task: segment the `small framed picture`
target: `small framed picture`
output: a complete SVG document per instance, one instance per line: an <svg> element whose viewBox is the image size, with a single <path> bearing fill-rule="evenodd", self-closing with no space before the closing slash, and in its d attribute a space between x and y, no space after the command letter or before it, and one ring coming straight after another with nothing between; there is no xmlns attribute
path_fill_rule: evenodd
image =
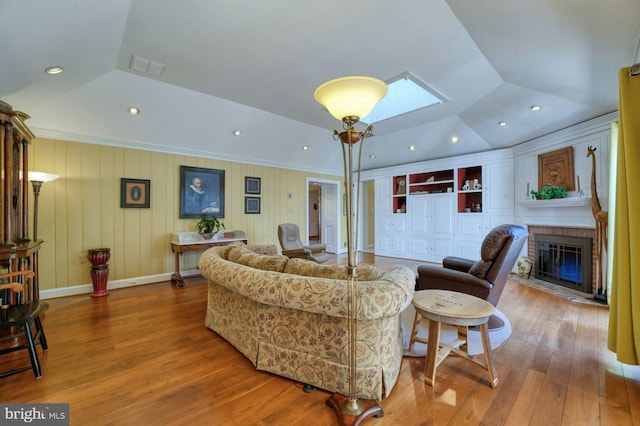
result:
<svg viewBox="0 0 640 426"><path fill-rule="evenodd" d="M261 192L261 178L255 177L245 177L245 193L248 194L260 194Z"/></svg>
<svg viewBox="0 0 640 426"><path fill-rule="evenodd" d="M261 203L261 199L258 197L245 197L245 206L244 213L247 214L260 214Z"/></svg>
<svg viewBox="0 0 640 426"><path fill-rule="evenodd" d="M150 208L150 180L138 179L121 178L121 208Z"/></svg>

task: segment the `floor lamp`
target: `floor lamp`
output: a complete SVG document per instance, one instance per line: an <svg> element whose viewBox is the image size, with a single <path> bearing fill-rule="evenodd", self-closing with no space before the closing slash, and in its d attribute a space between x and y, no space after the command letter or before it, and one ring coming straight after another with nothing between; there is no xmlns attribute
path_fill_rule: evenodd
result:
<svg viewBox="0 0 640 426"><path fill-rule="evenodd" d="M372 134L372 125L368 126L363 132L352 127L362 118L366 116L387 93L387 85L382 81L374 78L362 76L353 76L340 78L326 82L317 88L314 94L316 101L325 107L331 115L342 122L343 131L334 130L334 139L341 141L343 160L347 215L346 219L348 258L348 273L349 277L348 288L348 383L349 395L345 397L335 393L327 400L327 404L335 410L342 424L358 424L369 416L381 417L384 413L374 400L362 400L357 397L357 285L358 278L357 267L357 255L360 181L360 168L364 139ZM357 155L357 164L354 170L354 146L360 143Z"/></svg>
<svg viewBox="0 0 640 426"><path fill-rule="evenodd" d="M33 237L34 241L37 241L38 221L38 201L41 187L43 183L50 182L55 180L59 178L58 175L41 172L34 171L30 171L28 174L28 179L32 184L34 196L34 216Z"/></svg>
<svg viewBox="0 0 640 426"><path fill-rule="evenodd" d="M38 203L40 191L43 183L50 182L58 179L58 175L34 171L28 171L28 179L31 183L33 188L34 198L33 235L33 241L38 242ZM39 299L39 276L38 253L37 251L33 253L33 270L37 272L33 279L33 291L36 298ZM44 303L45 309L49 304Z"/></svg>

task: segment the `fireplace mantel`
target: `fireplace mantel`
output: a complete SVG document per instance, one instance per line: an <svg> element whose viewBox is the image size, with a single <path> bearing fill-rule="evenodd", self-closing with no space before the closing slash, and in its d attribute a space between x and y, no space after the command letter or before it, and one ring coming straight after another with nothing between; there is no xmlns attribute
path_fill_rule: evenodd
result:
<svg viewBox="0 0 640 426"><path fill-rule="evenodd" d="M574 197L572 198L564 198L544 200L524 200L518 201L518 204L524 207L531 208L546 208L569 207L574 207L591 206L591 197Z"/></svg>

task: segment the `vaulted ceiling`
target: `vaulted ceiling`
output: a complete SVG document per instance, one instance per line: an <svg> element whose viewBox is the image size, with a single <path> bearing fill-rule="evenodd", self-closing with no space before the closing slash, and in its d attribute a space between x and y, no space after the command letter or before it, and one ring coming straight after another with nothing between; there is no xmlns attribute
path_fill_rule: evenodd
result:
<svg viewBox="0 0 640 426"><path fill-rule="evenodd" d="M313 98L314 89L327 80L348 75L367 75L386 80L405 72L411 72L447 99L444 103L375 124L374 135L364 145L363 168L368 169L508 147L618 109L618 69L638 61L638 38L640 34L640 0L397 0L329 0L317 1L271 0L114 0L54 1L22 0L0 2L0 98L33 117L27 122L36 135L308 170L342 174L341 151L330 132L341 126ZM140 60L132 70L133 56L150 60L152 75L140 67ZM63 74L46 75L43 70L52 65L64 66ZM126 112L128 107L137 106L142 112L133 118ZM542 108L531 112L532 104Z"/></svg>

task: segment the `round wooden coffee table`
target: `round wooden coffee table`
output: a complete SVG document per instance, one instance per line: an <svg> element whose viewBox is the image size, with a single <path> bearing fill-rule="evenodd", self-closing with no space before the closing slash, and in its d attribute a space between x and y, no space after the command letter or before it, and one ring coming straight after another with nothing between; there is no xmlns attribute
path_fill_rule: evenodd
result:
<svg viewBox="0 0 640 426"><path fill-rule="evenodd" d="M451 353L462 357L480 366L489 372L491 387L495 388L498 383L496 371L492 364L492 355L487 324L489 317L494 313L495 309L491 304L484 300L468 294L444 290L423 290L415 292L412 302L416 311L410 342L410 351L415 341L427 343L427 352L424 382L431 385L435 385L436 369L441 362ZM468 326L480 326L481 338L484 351L484 360L478 359L467 352L467 330ZM442 323L458 326L458 338L446 345L440 346L440 332ZM419 339L416 335L421 316L429 320L428 335L428 340Z"/></svg>

